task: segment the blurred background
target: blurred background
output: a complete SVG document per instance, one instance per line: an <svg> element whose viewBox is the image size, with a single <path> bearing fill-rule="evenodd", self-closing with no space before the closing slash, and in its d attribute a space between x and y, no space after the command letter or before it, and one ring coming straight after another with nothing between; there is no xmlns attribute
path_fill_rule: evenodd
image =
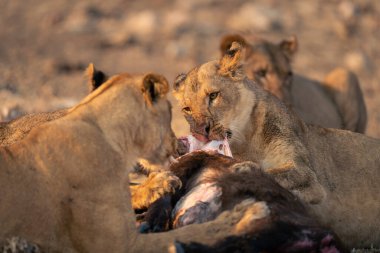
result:
<svg viewBox="0 0 380 253"><path fill-rule="evenodd" d="M52 110L73 105L86 95L88 91L83 73L89 63L93 62L97 68L109 74L121 72L139 73L144 72L157 72L165 75L171 84L177 74L186 72L198 64L219 58L219 40L226 33L237 32L250 36L260 36L276 42L293 34L297 35L299 43L299 50L293 63L294 72L321 81L329 71L338 66L343 66L352 70L358 75L365 98L368 112L368 120L367 134L374 137L380 137L380 73L380 1L359 0L355 1L338 0L322 1L286 0L229 1L207 0L143 0L135 1L107 0L80 1L74 0L0 0L0 121L8 120L26 113ZM178 135L186 134L188 128L175 104L173 126Z"/></svg>

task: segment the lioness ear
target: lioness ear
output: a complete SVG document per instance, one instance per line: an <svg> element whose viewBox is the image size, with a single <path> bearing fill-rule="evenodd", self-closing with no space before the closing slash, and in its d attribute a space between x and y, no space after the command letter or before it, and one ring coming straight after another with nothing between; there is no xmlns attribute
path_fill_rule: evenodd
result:
<svg viewBox="0 0 380 253"><path fill-rule="evenodd" d="M241 35L235 34L225 35L221 40L220 47L220 51L222 56L226 54L226 53L231 47L233 42L237 42L241 44L244 47L248 46L246 41Z"/></svg>
<svg viewBox="0 0 380 253"><path fill-rule="evenodd" d="M225 76L229 76L232 78L240 78L244 76L244 71L242 66L242 62L243 46L239 43L234 41L233 43L232 41L231 47L226 52L221 59L219 63L220 65L219 72L220 74Z"/></svg>
<svg viewBox="0 0 380 253"><path fill-rule="evenodd" d="M150 73L150 74L145 75L142 82L142 86L141 88L145 99L148 104L151 105L156 102L167 94L169 90L169 86L168 82L164 76L157 74Z"/></svg>
<svg viewBox="0 0 380 253"><path fill-rule="evenodd" d="M180 74L176 77L174 82L173 89L175 92L179 92L181 88L182 86L183 88L183 81L186 79L187 75L183 73Z"/></svg>
<svg viewBox="0 0 380 253"><path fill-rule="evenodd" d="M88 79L88 83L89 91L91 92L98 88L101 84L105 82L108 78L102 71L96 70L93 63L90 63L88 67L87 68L85 73Z"/></svg>
<svg viewBox="0 0 380 253"><path fill-rule="evenodd" d="M287 57L290 61L296 52L298 48L298 44L297 37L294 35L292 35L292 36L280 42L278 46L279 46L282 51Z"/></svg>

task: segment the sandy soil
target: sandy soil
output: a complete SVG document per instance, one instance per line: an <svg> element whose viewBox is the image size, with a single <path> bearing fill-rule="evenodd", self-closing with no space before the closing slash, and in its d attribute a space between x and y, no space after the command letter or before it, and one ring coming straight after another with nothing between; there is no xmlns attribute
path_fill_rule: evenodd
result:
<svg viewBox="0 0 380 253"><path fill-rule="evenodd" d="M163 73L171 82L178 73L186 72L196 65L219 57L218 46L221 35L232 32L240 32L247 35L259 35L275 41L279 41L289 35L295 34L299 37L300 48L293 65L296 72L320 80L335 66L344 66L350 68L358 75L364 92L369 116L367 135L380 137L380 129L377 125L380 121L380 91L378 67L380 60L379 32L380 24L380 1L283 1L279 0L237 1L200 0L186 1L175 0L131 1L115 0L111 1L37 0L24 1L18 0L5 0L0 2L0 119L7 120L28 112L52 110L73 105L87 94L86 82L83 76L83 70L91 61L99 68L111 74L119 72L146 72L151 71ZM187 133L187 127L175 106L173 126L176 132L180 135Z"/></svg>
<svg viewBox="0 0 380 253"><path fill-rule="evenodd" d="M93 62L97 68L111 74L122 72L157 72L165 75L171 83L176 75L189 70L196 65L219 57L218 47L221 36L231 32L238 32L248 35L257 35L276 41L293 34L298 36L300 48L293 65L296 73L320 80L332 69L337 66L344 66L351 69L358 75L365 96L369 120L366 134L375 137L380 137L380 84L380 74L378 70L380 62L380 1L373 0L347 1L261 0L253 1L237 0L233 1L199 0L186 1L180 0L145 0L133 1L111 0L107 1L97 0L87 1L65 0L1 0L0 8L0 120L8 120L25 113L41 111L49 111L73 105L87 94L86 81L82 74L88 63ZM186 134L188 128L175 104L173 126L178 135Z"/></svg>

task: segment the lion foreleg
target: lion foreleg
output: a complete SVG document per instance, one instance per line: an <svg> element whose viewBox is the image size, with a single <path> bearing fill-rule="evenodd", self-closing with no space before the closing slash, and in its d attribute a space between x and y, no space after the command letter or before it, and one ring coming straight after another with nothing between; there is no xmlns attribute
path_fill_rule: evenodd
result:
<svg viewBox="0 0 380 253"><path fill-rule="evenodd" d="M181 182L179 178L174 175L170 172L166 171L160 172L150 172L148 179L141 184L137 185L130 186L132 202L133 209L140 209L148 207L154 202L161 197L168 193L174 193L176 189L181 188Z"/></svg>
<svg viewBox="0 0 380 253"><path fill-rule="evenodd" d="M314 204L320 203L324 199L326 195L325 191L321 184L318 182L317 177L314 171L307 166L302 164L291 163L287 163L281 166L275 168L271 168L264 170L268 173L274 176L275 180L283 187L289 190L299 197L307 203Z"/></svg>

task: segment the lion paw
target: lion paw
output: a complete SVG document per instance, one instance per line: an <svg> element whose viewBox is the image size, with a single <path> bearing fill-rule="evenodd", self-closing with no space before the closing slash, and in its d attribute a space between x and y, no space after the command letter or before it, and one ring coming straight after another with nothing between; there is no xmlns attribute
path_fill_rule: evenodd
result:
<svg viewBox="0 0 380 253"><path fill-rule="evenodd" d="M162 196L167 193L175 193L176 190L181 188L182 187L182 183L180 179L176 176L170 172L166 171L162 172L154 172L149 175L148 180L149 188L151 188L155 193L160 195L161 196Z"/></svg>
<svg viewBox="0 0 380 253"><path fill-rule="evenodd" d="M140 209L148 207L154 202L158 199L167 194L172 194L176 192L176 190L182 188L182 183L180 179L169 171L164 171L160 172L154 172L150 173L148 179L143 183L134 188L131 188L132 192L132 200L133 208Z"/></svg>

